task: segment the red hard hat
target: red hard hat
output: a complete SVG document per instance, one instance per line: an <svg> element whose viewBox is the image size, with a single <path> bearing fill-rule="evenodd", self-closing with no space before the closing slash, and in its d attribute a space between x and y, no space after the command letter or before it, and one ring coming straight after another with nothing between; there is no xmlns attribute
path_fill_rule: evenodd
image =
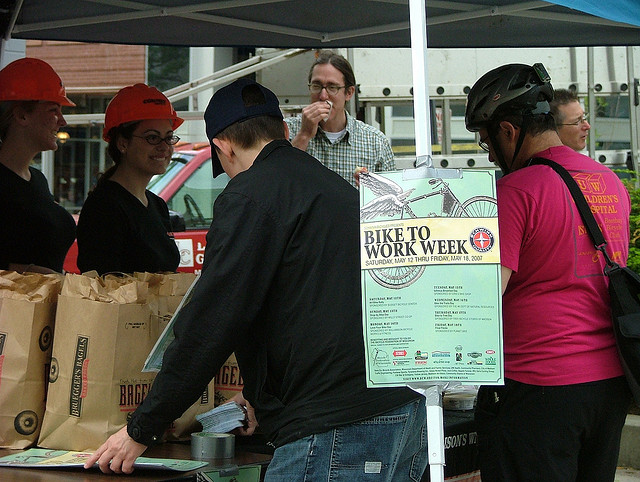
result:
<svg viewBox="0 0 640 482"><path fill-rule="evenodd" d="M66 106L76 106L66 95L65 88L59 76L48 63L36 58L21 58L10 63L0 70L0 101L50 101Z"/></svg>
<svg viewBox="0 0 640 482"><path fill-rule="evenodd" d="M173 130L176 130L184 121L182 118L178 117L170 102L166 96L154 87L150 87L142 83L122 88L109 103L106 110L103 137L105 141L110 142L109 131L113 128L125 123L136 121L155 119L167 119L171 121Z"/></svg>

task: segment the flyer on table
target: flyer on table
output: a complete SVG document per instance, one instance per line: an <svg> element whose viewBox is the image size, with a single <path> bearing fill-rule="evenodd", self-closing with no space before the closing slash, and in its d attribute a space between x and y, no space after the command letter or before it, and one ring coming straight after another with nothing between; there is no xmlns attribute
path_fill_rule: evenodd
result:
<svg viewBox="0 0 640 482"><path fill-rule="evenodd" d="M501 289L498 222L494 171L488 170L460 171L463 177L445 178L405 179L402 171L366 174L360 177L360 225L363 319L368 387L402 386L416 382L459 382L469 384L503 384Z"/></svg>

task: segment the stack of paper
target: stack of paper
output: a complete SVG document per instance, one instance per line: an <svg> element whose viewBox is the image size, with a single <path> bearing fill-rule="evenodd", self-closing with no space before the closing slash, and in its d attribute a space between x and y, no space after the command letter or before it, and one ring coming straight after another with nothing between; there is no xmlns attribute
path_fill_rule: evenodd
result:
<svg viewBox="0 0 640 482"><path fill-rule="evenodd" d="M0 458L0 467L48 468L52 467L61 468L79 468L83 466L88 459L92 456L92 452L82 452L59 450L53 450L37 448L32 448L21 452L8 455ZM135 461L133 466L137 469L151 469L172 470L186 472L201 468L207 465L207 462L175 459L165 459L142 457L138 457ZM35 480L40 478L25 476L25 479ZM97 462L94 467L99 468ZM11 478L11 474L6 475Z"/></svg>
<svg viewBox="0 0 640 482"><path fill-rule="evenodd" d="M196 418L203 426L203 432L226 433L231 432L233 429L244 426L245 412L236 402L229 402L221 405L207 412L197 415Z"/></svg>

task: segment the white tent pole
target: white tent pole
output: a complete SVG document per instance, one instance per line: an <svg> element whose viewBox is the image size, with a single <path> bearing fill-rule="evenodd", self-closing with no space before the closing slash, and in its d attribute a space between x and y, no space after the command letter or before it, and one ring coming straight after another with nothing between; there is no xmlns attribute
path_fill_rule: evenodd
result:
<svg viewBox="0 0 640 482"><path fill-rule="evenodd" d="M426 13L425 0L409 0L410 12L412 68L413 74L413 94L416 148L416 167L433 167L432 158L431 131L429 110L427 58ZM426 400L428 444L428 455L430 474L430 481L435 482L444 482L445 451L444 446L444 429L441 390L438 385L427 388Z"/></svg>
<svg viewBox="0 0 640 482"><path fill-rule="evenodd" d="M428 87L427 54L426 15L425 0L410 0L409 4L410 12L412 69L413 73L413 93L414 111L417 166L427 162L427 167L432 167L431 153L432 154L429 108Z"/></svg>
<svg viewBox="0 0 640 482"><path fill-rule="evenodd" d="M435 385L427 389L426 405L427 415L427 431L428 457L431 482L444 482L445 451L444 440L444 420L442 404L442 386Z"/></svg>

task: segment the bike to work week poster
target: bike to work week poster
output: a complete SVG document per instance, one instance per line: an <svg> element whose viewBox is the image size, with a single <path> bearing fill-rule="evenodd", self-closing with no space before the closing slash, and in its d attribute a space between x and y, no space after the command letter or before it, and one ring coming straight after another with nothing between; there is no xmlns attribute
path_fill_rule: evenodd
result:
<svg viewBox="0 0 640 482"><path fill-rule="evenodd" d="M360 223L363 319L368 387L402 386L417 382L458 382L466 384L503 384L501 289L498 223L494 172L490 170L463 171L460 178L437 178L405 179L403 172L362 173L360 184Z"/></svg>

